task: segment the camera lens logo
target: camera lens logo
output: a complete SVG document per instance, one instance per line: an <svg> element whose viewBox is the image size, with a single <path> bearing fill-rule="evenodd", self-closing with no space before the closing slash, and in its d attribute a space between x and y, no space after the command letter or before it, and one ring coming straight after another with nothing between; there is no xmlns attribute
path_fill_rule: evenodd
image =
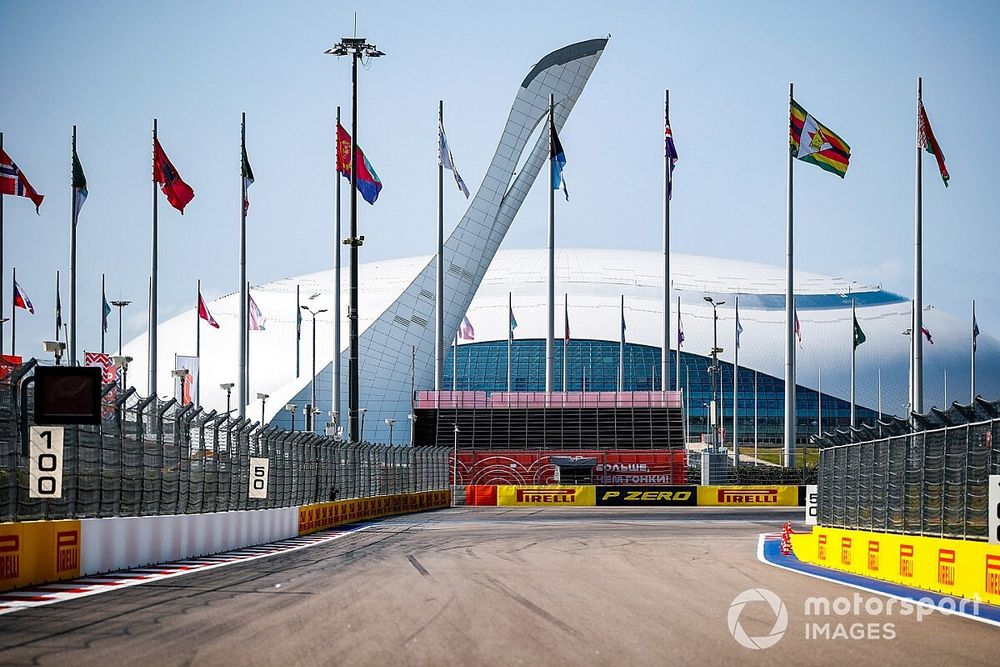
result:
<svg viewBox="0 0 1000 667"><path fill-rule="evenodd" d="M766 589L756 588L743 591L732 602L729 609L727 618L729 630L735 640L741 645L750 649L765 649L774 645L781 639L787 628L788 622L788 615L787 610L781 599L776 594ZM769 634L761 636L749 636L739 622L740 616L745 606L752 602L762 602L768 605L775 616L774 624Z"/></svg>

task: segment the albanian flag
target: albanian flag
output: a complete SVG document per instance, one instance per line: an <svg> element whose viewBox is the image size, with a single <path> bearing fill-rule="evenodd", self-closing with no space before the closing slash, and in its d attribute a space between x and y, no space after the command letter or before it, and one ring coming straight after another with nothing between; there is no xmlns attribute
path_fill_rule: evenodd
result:
<svg viewBox="0 0 1000 667"><path fill-rule="evenodd" d="M165 195L169 203L183 214L185 206L194 198L194 191L188 184L183 181L164 152L157 139L154 139L154 152L153 159L154 165L153 181L162 185L161 190Z"/></svg>
<svg viewBox="0 0 1000 667"><path fill-rule="evenodd" d="M356 162L358 166L358 170L356 182L358 190L368 204L374 204L377 199L382 188L382 184L372 165L367 159L361 149L356 148ZM337 129L338 156L337 161L337 171L344 175L346 179L351 180L351 156L352 138L339 123Z"/></svg>

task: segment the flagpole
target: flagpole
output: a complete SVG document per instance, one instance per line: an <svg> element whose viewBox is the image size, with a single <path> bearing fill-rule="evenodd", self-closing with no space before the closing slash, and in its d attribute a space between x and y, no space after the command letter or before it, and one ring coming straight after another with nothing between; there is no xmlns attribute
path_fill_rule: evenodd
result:
<svg viewBox="0 0 1000 667"><path fill-rule="evenodd" d="M619 392L624 392L625 366L624 355L625 357L625 339L624 318L624 295L621 295L621 321L619 357L619 377L618 381L619 387Z"/></svg>
<svg viewBox="0 0 1000 667"><path fill-rule="evenodd" d="M12 331L11 338L11 355L16 357L16 316L17 308L12 297L11 302L11 327ZM16 287L16 266L12 268L12 283L15 289Z"/></svg>
<svg viewBox="0 0 1000 667"><path fill-rule="evenodd" d="M458 361L457 356L458 342L458 335L457 331L453 340L452 353L453 360L452 379L452 392L457 391L457 387Z"/></svg>
<svg viewBox="0 0 1000 667"><path fill-rule="evenodd" d="M102 272L102 314L101 337L101 353L105 354L105 338L106 336L105 323L107 316L104 310L104 305L106 302L106 295L105 274Z"/></svg>
<svg viewBox="0 0 1000 667"><path fill-rule="evenodd" d="M787 154L786 250L786 290L785 309L786 313L785 362L784 377L785 383L784 410L785 414L784 433L784 466L793 467L795 463L796 435L796 394L795 377L794 312L793 245L793 156L789 147ZM789 82L789 108L791 108L793 97L793 84Z"/></svg>
<svg viewBox="0 0 1000 667"><path fill-rule="evenodd" d="M878 399L877 403L878 413L878 418L881 423L882 417L882 393L881 386L882 388L881 377L881 370L882 369L878 368L877 375L877 381Z"/></svg>
<svg viewBox="0 0 1000 667"><path fill-rule="evenodd" d="M852 298L852 325L851 323L852 339L851 372L850 379L850 419L851 429L856 428L856 350L858 346L856 328L856 300Z"/></svg>
<svg viewBox="0 0 1000 667"><path fill-rule="evenodd" d="M201 405L200 398L200 383L201 367L200 360L201 336L200 332L201 324L201 314L200 314L202 299L200 289L201 282L199 278L197 281L197 302L198 306L196 310L196 357L198 360L198 374L195 380L195 405Z"/></svg>
<svg viewBox="0 0 1000 667"><path fill-rule="evenodd" d="M61 309L60 286L60 271L57 269L56 276L56 290L55 288L56 295L55 322L55 340L60 342L61 328Z"/></svg>
<svg viewBox="0 0 1000 667"><path fill-rule="evenodd" d="M512 307L512 292L508 292L508 335L507 358L507 391L509 394L512 390L512 352L513 330L511 325Z"/></svg>
<svg viewBox="0 0 1000 667"><path fill-rule="evenodd" d="M739 376L739 298L737 294L735 297L735 306L736 318L734 331L735 331L734 371L733 380L733 401L732 405L733 417L733 460L734 466L738 465L739 459L738 420L738 398Z"/></svg>
<svg viewBox="0 0 1000 667"><path fill-rule="evenodd" d="M972 321L971 344L971 367L970 371L971 389L971 393L970 404L975 402L976 398L976 346L977 348L976 331L977 326L976 319L976 314L975 301L973 298L972 303Z"/></svg>
<svg viewBox="0 0 1000 667"><path fill-rule="evenodd" d="M754 460L755 458L754 465L757 465L758 461L757 459L758 455L758 371L754 370Z"/></svg>
<svg viewBox="0 0 1000 667"><path fill-rule="evenodd" d="M675 389L680 392L681 389L681 342L680 338L681 332L681 299L679 295L677 298L677 325L676 348Z"/></svg>
<svg viewBox="0 0 1000 667"><path fill-rule="evenodd" d="M443 161L441 136L443 129L443 100L439 100L438 157L438 210L437 233L436 282L436 315L435 326L436 330L435 345L435 390L440 392L442 388L444 359L444 341L443 337L444 327L444 270L443 266L444 234L443 185Z"/></svg>
<svg viewBox="0 0 1000 667"><path fill-rule="evenodd" d="M912 403L911 410L919 414L923 412L923 401L922 318L922 163L921 159L919 111L922 101L922 77L917 78L917 138L915 148L915 208L914 283L912 349Z"/></svg>
<svg viewBox="0 0 1000 667"><path fill-rule="evenodd" d="M153 144L154 152L153 167L154 171L151 191L152 197L151 261L151 266L149 298L148 362L148 397L156 396L157 386L157 285L158 259L158 214L157 185L155 177L155 146L157 139L157 119L153 118Z"/></svg>
<svg viewBox="0 0 1000 667"><path fill-rule="evenodd" d="M671 178L671 159L666 150L666 143L664 143L664 170L663 215L663 265L664 271L663 294L663 342L661 350L661 390L669 390L670 368L670 240L670 200ZM669 90L664 90L664 131L669 125ZM678 390L679 388L679 374L678 376Z"/></svg>
<svg viewBox="0 0 1000 667"><path fill-rule="evenodd" d="M296 317L296 326L295 359L296 377L300 377L300 363L301 359L300 340L300 330L299 319L301 310L300 291L300 286L297 282L296 287L296 303L295 307Z"/></svg>
<svg viewBox="0 0 1000 667"><path fill-rule="evenodd" d="M70 304L69 357L69 366L77 366L76 343L77 336L76 329L76 311L77 307L76 298L77 254L77 231L78 213L76 203L76 189L71 185L71 247L70 270ZM76 156L76 125L73 125L72 152Z"/></svg>
<svg viewBox="0 0 1000 667"><path fill-rule="evenodd" d="M947 377L948 379L947 372L947 367L944 370L944 387L943 385L944 401L942 407L943 410L947 410L948 406L948 400Z"/></svg>
<svg viewBox="0 0 1000 667"><path fill-rule="evenodd" d="M249 397L249 380L248 359L249 355L248 322L248 312L249 298L246 267L247 253L246 206L247 190L243 164L242 160L245 153L245 112L241 112L241 163L240 178L241 186L240 215L240 242L239 275L240 284L239 365L238 379L239 389L238 414L240 418L244 418Z"/></svg>
<svg viewBox="0 0 1000 667"><path fill-rule="evenodd" d="M546 400L550 399L553 388L554 344L554 271L555 258L554 241L554 193L552 175L555 169L554 156L554 94L549 94L549 176L547 188L548 192L548 236L547 313L546 364L545 374Z"/></svg>
<svg viewBox="0 0 1000 667"><path fill-rule="evenodd" d="M818 370L817 400L818 412L817 435L822 435L822 366Z"/></svg>
<svg viewBox="0 0 1000 667"><path fill-rule="evenodd" d="M342 426L340 419L341 405L341 386L342 370L341 359L342 349L341 330L342 304L341 300L342 280L342 263L341 190L341 178L339 172L339 139L337 139L335 178L335 232L334 255L334 328L333 389L332 409L334 420L338 428ZM341 108L337 105L337 126L339 131Z"/></svg>

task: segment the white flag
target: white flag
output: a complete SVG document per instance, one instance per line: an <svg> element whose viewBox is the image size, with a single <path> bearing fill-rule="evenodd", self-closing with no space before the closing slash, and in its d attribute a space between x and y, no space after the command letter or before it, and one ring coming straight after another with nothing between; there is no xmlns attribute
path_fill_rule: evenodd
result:
<svg viewBox="0 0 1000 667"><path fill-rule="evenodd" d="M248 329L252 331L265 330L265 324L266 320L253 298L252 295L249 295L249 313Z"/></svg>
<svg viewBox="0 0 1000 667"><path fill-rule="evenodd" d="M470 193L464 181L458 172L455 166L454 161L446 136L443 125L439 125L439 164L444 168L452 171L458 187L462 191L466 198L470 198Z"/></svg>

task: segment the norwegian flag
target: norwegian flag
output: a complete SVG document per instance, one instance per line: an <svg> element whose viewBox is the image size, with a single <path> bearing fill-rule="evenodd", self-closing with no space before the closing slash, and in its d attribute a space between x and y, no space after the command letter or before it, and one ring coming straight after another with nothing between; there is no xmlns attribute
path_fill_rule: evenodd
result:
<svg viewBox="0 0 1000 667"><path fill-rule="evenodd" d="M220 326L208 309L203 297L199 291L198 300L198 309L200 318L208 322L209 325L217 329L221 327Z"/></svg>
<svg viewBox="0 0 1000 667"><path fill-rule="evenodd" d="M40 214L39 208L45 196L36 192L22 172L4 150L0 148L0 194L19 196L30 198L36 206L36 214Z"/></svg>

